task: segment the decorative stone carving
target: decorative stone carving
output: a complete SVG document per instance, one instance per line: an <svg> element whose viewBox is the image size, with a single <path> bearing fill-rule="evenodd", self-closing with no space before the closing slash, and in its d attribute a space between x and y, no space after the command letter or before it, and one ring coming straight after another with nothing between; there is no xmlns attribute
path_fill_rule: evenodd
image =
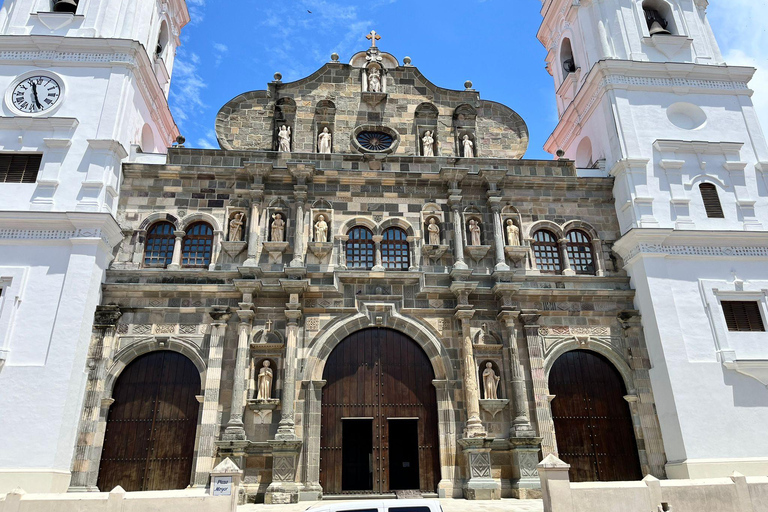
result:
<svg viewBox="0 0 768 512"><path fill-rule="evenodd" d="M487 412L491 414L493 418L508 405L510 399L480 399L480 407Z"/></svg>
<svg viewBox="0 0 768 512"><path fill-rule="evenodd" d="M462 143L463 151L462 156L465 158L472 158L475 156L474 151L474 142L470 139L469 135L464 135L462 139Z"/></svg>
<svg viewBox="0 0 768 512"><path fill-rule="evenodd" d="M329 127L324 127L322 131L318 137L318 152L322 154L330 154L332 145L332 135L328 128Z"/></svg>
<svg viewBox="0 0 768 512"><path fill-rule="evenodd" d="M282 125L279 130L278 133L279 151L289 153L291 150L291 130L290 126Z"/></svg>
<svg viewBox="0 0 768 512"><path fill-rule="evenodd" d="M506 228L507 246L520 246L519 229L511 219L506 220Z"/></svg>
<svg viewBox="0 0 768 512"><path fill-rule="evenodd" d="M271 398L272 388L273 372L270 366L270 360L265 360L262 367L259 371L258 377L257 396L257 400L268 400Z"/></svg>
<svg viewBox="0 0 768 512"><path fill-rule="evenodd" d="M481 246L481 228L479 222L474 219L470 219L468 228L470 235L470 245L477 246Z"/></svg>
<svg viewBox="0 0 768 512"><path fill-rule="evenodd" d="M440 245L440 228L435 218L431 217L428 222L427 228L429 240L429 245Z"/></svg>
<svg viewBox="0 0 768 512"><path fill-rule="evenodd" d="M376 66L372 66L368 71L368 92L378 93L382 92L382 81L381 70Z"/></svg>
<svg viewBox="0 0 768 512"><path fill-rule="evenodd" d="M422 138L422 156L427 157L434 157L434 145L435 141L433 137L433 131L427 130Z"/></svg>
<svg viewBox="0 0 768 512"><path fill-rule="evenodd" d="M323 215L318 216L318 217L314 227L315 235L314 242L327 242L327 238L328 226Z"/></svg>
<svg viewBox="0 0 768 512"><path fill-rule="evenodd" d="M233 242L238 242L242 241L242 230L244 222L244 215L241 211L234 214L229 223L229 230L228 241Z"/></svg>
<svg viewBox="0 0 768 512"><path fill-rule="evenodd" d="M501 379L498 377L493 369L493 364L490 362L486 362L486 367L482 374L483 378L485 399L490 400L497 400L498 398L497 391L499 383Z"/></svg>
<svg viewBox="0 0 768 512"><path fill-rule="evenodd" d="M285 221L283 219L282 214L277 213L272 216L273 220L271 228L271 237L270 241L275 242L284 242Z"/></svg>

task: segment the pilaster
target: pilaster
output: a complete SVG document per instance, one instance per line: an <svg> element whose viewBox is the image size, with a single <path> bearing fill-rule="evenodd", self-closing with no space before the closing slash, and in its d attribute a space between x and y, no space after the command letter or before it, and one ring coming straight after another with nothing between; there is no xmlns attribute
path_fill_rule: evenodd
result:
<svg viewBox="0 0 768 512"><path fill-rule="evenodd" d="M524 330L527 343L530 362L538 430L542 440L541 450L544 456L557 452L554 430L554 425L549 398L549 393L544 361L544 347L539 331L540 327L538 323L540 316L537 310L522 310L519 318Z"/></svg>

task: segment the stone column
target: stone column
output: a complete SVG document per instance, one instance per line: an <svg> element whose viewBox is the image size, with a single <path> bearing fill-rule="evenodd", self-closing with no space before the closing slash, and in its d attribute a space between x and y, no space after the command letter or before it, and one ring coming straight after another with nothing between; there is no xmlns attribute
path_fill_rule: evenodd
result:
<svg viewBox="0 0 768 512"><path fill-rule="evenodd" d="M221 251L221 243L224 239L224 231L214 231L214 237L211 258L209 266L209 270L214 271Z"/></svg>
<svg viewBox="0 0 768 512"><path fill-rule="evenodd" d="M540 317L536 310L523 310L519 317L524 329L527 342L532 375L533 389L539 435L542 437L541 451L545 457L552 453L557 453L556 441L549 397L548 383L544 365L544 352L543 341L539 333L540 327L537 323Z"/></svg>
<svg viewBox="0 0 768 512"><path fill-rule="evenodd" d="M291 309L284 311L287 317L285 359L285 371L283 392L281 404L281 418L276 436L276 439L296 439L295 425L296 376L298 329L299 331L298 321L302 315L301 311L297 309ZM301 305L292 302L287 306L297 308Z"/></svg>
<svg viewBox="0 0 768 512"><path fill-rule="evenodd" d="M528 398L526 386L524 370L520 360L519 351L517 344L517 329L515 324L520 312L502 310L497 317L506 325L509 332L509 347L512 393L512 401L514 412L514 417L509 434L509 438L518 437L532 437L536 435L529 417Z"/></svg>
<svg viewBox="0 0 768 512"><path fill-rule="evenodd" d="M320 466L319 462L320 452L321 414L322 390L327 381L305 381L305 387L306 393L304 429L306 442L304 447L305 451L306 471L304 486L300 492L301 501L316 501L322 499L322 488L319 481L320 475Z"/></svg>
<svg viewBox="0 0 768 512"><path fill-rule="evenodd" d="M346 259L345 242L348 241L349 237L348 235L336 235L335 238L338 242L338 268L341 270L347 270Z"/></svg>
<svg viewBox="0 0 768 512"><path fill-rule="evenodd" d="M479 401L480 397L477 373L470 329L470 321L476 312L467 303L468 294L476 287L477 283L453 283L452 287L459 298L459 304L454 316L460 321L461 329L461 359L464 393L464 399L467 416L467 421L464 434L464 438L485 438L486 432L480 418Z"/></svg>
<svg viewBox="0 0 768 512"><path fill-rule="evenodd" d="M385 269L382 262L381 243L384 237L381 235L374 235L372 238L375 245L375 264L372 270L375 271L384 271Z"/></svg>
<svg viewBox="0 0 768 512"><path fill-rule="evenodd" d="M296 197L297 202L296 213L294 237L294 254L290 266L295 268L304 266L304 245L303 241L304 227L304 200L306 200L306 192L302 195L297 192Z"/></svg>
<svg viewBox="0 0 768 512"><path fill-rule="evenodd" d="M454 228L454 257L455 259L454 268L461 269L469 269L464 259L464 236L463 234L464 228L460 210L460 205L456 203L451 205Z"/></svg>
<svg viewBox="0 0 768 512"><path fill-rule="evenodd" d="M605 274L604 257L603 259L602 241L599 239L593 239L591 242L594 261L596 273L597 276L604 276Z"/></svg>
<svg viewBox="0 0 768 512"><path fill-rule="evenodd" d="M204 487L207 483L215 462L216 448L215 444L220 430L218 410L220 391L222 367L223 348L227 325L231 315L226 307L215 306L213 310L209 313L213 320L211 326L206 374L205 387L203 394L202 412L199 431L199 440L194 480L194 487Z"/></svg>
<svg viewBox="0 0 768 512"><path fill-rule="evenodd" d="M572 268L567 248L568 240L565 238L563 238L558 240L560 255L563 267L562 274L566 276L570 276L575 275L575 271Z"/></svg>
<svg viewBox="0 0 768 512"><path fill-rule="evenodd" d="M533 248L535 241L532 237L525 240L529 248L529 258L530 270L534 271L534 273L538 273L538 265L536 259L535 252Z"/></svg>
<svg viewBox="0 0 768 512"><path fill-rule="evenodd" d="M492 205L492 211L494 227L494 243L496 259L496 264L494 269L497 271L509 271L510 267L506 264L506 260L504 248L505 246L501 216L501 207L497 204Z"/></svg>
<svg viewBox="0 0 768 512"><path fill-rule="evenodd" d="M408 236L407 241L409 244L409 254L410 262L408 270L411 271L417 271L420 265L420 259L417 250L417 245L419 242L419 237L412 236Z"/></svg>
<svg viewBox="0 0 768 512"><path fill-rule="evenodd" d="M468 500L501 500L501 487L500 482L492 477L491 450L492 438L465 438L458 441L466 458L466 465L469 477L463 489L464 498Z"/></svg>
<svg viewBox="0 0 768 512"><path fill-rule="evenodd" d="M182 254L182 245L183 239L186 233L182 230L178 230L173 233L175 237L174 247L172 259L172 263L168 266L168 270L178 270L181 268Z"/></svg>
<svg viewBox="0 0 768 512"><path fill-rule="evenodd" d="M251 205L250 214L247 220L249 229L247 240L248 244L247 249L247 258L243 265L247 267L254 267L258 266L258 253L257 249L259 240L259 210L260 204L254 200Z"/></svg>
<svg viewBox="0 0 768 512"><path fill-rule="evenodd" d="M260 236L260 207L263 199L264 187L263 180L272 172L272 164L249 162L244 165L245 169L253 179L251 186L251 205L250 216L247 220L249 229L248 236L247 258L243 265L246 267L258 267L261 243Z"/></svg>
<svg viewBox="0 0 768 512"><path fill-rule="evenodd" d="M464 259L464 238L463 233L464 229L460 211L462 199L461 190L458 186L468 173L468 169L464 168L441 168L440 173L441 178L448 186L448 201L451 208L454 227L454 269L465 270L469 268Z"/></svg>
<svg viewBox="0 0 768 512"><path fill-rule="evenodd" d="M226 441L241 441L246 440L243 419L244 410L246 402L245 391L247 370L249 363L249 339L254 313L251 309L254 304L242 302L237 313L240 321L238 325L238 342L234 372L231 402L230 418L222 438Z"/></svg>

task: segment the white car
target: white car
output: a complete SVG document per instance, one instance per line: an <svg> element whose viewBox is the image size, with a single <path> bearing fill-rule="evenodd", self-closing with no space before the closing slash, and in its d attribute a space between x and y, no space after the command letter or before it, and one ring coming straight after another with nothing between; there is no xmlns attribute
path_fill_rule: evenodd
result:
<svg viewBox="0 0 768 512"><path fill-rule="evenodd" d="M325 504L323 503L314 505L308 508L305 512L443 512L442 508L438 500L428 499L394 499L392 500L357 500Z"/></svg>

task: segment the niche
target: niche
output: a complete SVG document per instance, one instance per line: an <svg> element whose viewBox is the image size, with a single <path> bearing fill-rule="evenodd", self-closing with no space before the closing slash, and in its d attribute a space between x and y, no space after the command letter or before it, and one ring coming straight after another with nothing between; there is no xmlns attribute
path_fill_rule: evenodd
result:
<svg viewBox="0 0 768 512"><path fill-rule="evenodd" d="M439 144L437 135L438 119L438 110L436 106L430 103L422 103L417 107L414 117L414 132L416 136L415 146L417 149L417 154L426 157L439 156Z"/></svg>
<svg viewBox="0 0 768 512"><path fill-rule="evenodd" d="M480 382L481 394L482 399L487 400L497 400L502 399L502 386L499 385L501 380L498 364L492 360L483 360L479 366L478 370L478 374Z"/></svg>
<svg viewBox="0 0 768 512"><path fill-rule="evenodd" d="M666 2L662 0L645 0L642 5L644 15L649 35L652 37L656 35L676 35L677 31L674 22L674 17L670 5Z"/></svg>
<svg viewBox="0 0 768 512"><path fill-rule="evenodd" d="M314 122L315 128L315 148L318 153L333 153L335 140L335 124L336 106L331 100L322 100L316 105ZM321 140L321 134L325 134ZM327 134L325 131L327 128Z"/></svg>
<svg viewBox="0 0 768 512"><path fill-rule="evenodd" d="M455 139L454 143L456 155L460 157L471 158L479 155L479 150L476 138L476 124L477 114L475 109L471 105L464 104L457 107L454 112L453 120ZM465 135L472 142L472 146L463 144ZM465 151L465 147L470 149ZM471 149L472 154L468 154Z"/></svg>
<svg viewBox="0 0 768 512"><path fill-rule="evenodd" d="M292 133L295 126L296 110L296 105L293 99L289 98L281 98L276 103L274 109L273 144L273 150L279 151L280 147L280 141L279 134L282 126L286 126ZM294 135L291 135L290 142L290 148L292 151L295 147Z"/></svg>

